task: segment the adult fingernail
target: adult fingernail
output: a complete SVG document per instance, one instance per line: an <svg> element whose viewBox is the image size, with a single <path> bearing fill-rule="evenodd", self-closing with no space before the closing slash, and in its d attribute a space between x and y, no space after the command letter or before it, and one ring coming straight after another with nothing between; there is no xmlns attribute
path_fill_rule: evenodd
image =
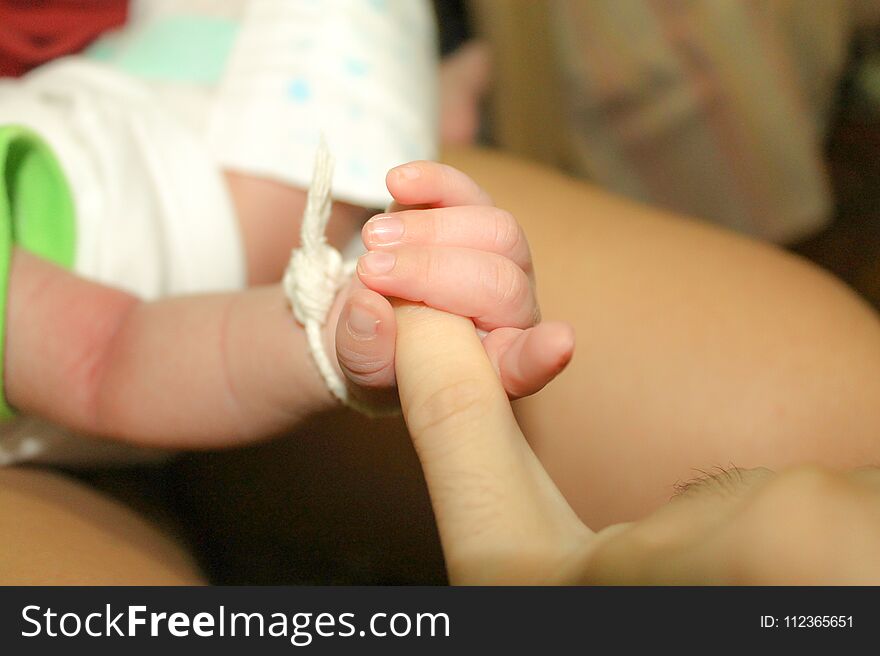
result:
<svg viewBox="0 0 880 656"><path fill-rule="evenodd" d="M347 326L351 335L358 339L371 339L377 334L379 319L375 316L371 310L359 305L353 304L350 309L347 321Z"/></svg>
<svg viewBox="0 0 880 656"><path fill-rule="evenodd" d="M362 273L369 275L379 275L387 273L393 269L396 259L395 255L391 253L381 252L368 252L359 259L358 267Z"/></svg>
<svg viewBox="0 0 880 656"><path fill-rule="evenodd" d="M396 217L385 215L378 215L366 223L368 240L381 244L386 244L395 242L400 240L404 232L404 225L402 220Z"/></svg>

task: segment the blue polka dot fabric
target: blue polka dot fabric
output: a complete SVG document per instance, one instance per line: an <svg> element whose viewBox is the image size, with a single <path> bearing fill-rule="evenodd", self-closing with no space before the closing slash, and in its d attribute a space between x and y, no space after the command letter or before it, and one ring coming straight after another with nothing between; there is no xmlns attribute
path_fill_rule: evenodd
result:
<svg viewBox="0 0 880 656"><path fill-rule="evenodd" d="M386 170L407 161L437 157L437 72L435 28L431 4L425 0L249 0L207 125L210 145L223 165L303 187L308 186L315 147L323 133L336 160L334 197L369 207L383 207L390 199L383 183Z"/></svg>

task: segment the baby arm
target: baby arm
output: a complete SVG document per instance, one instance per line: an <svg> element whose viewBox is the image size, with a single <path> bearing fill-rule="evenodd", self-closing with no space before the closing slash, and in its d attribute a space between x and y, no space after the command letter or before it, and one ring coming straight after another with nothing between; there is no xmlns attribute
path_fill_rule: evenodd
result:
<svg viewBox="0 0 880 656"><path fill-rule="evenodd" d="M237 217L245 253L248 285L270 284L280 281L290 257L291 249L298 245L298 237L307 194L305 190L282 182L227 170L224 176ZM343 202L335 202L327 230L328 241L339 250L343 249L353 237L369 215L369 209Z"/></svg>
<svg viewBox="0 0 880 656"><path fill-rule="evenodd" d="M126 293L89 282L20 250L14 254L10 281L5 373L7 399L20 412L45 417L73 430L149 446L191 448L238 444L283 432L308 414L331 407L333 402L309 358L302 329L295 322L279 286L256 288L240 293L183 297L145 303ZM341 368L362 394L394 392L394 312L385 296L396 296L469 317L484 336L483 345L511 397L529 394L543 386L565 366L574 347L571 329L563 324L536 324L538 316L527 244L517 224L506 214L490 206L488 198L469 178L449 167L423 162L390 172L387 184L400 205L364 229L365 241L370 248L348 293L341 295L327 324L328 342L335 333ZM366 261L377 254L394 256L392 269L378 274ZM398 220L403 233L388 241L375 226Z"/></svg>
<svg viewBox="0 0 880 656"><path fill-rule="evenodd" d="M5 375L7 399L20 413L42 416L73 430L149 446L197 448L237 444L276 434L294 425L301 417L330 405L332 400L309 362L303 333L295 323L279 286L258 288L240 293L184 297L146 303L120 291L89 282L23 251L14 252L9 289Z"/></svg>

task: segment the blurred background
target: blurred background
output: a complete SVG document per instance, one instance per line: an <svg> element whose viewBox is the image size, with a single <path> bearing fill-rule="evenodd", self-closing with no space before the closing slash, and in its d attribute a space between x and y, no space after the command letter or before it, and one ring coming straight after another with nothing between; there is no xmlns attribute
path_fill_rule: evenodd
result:
<svg viewBox="0 0 880 656"><path fill-rule="evenodd" d="M494 146L561 169L614 192L779 244L809 257L840 276L876 305L880 304L880 236L877 149L880 127L880 0L412 0L434 4L440 53L440 136L446 146L475 143ZM125 28L135 5L128 0L0 0L0 77L16 77L59 56L83 52L94 59L105 58L115 44L109 33ZM206 13L237 15L247 3L240 0L205 0ZM169 44L179 67L207 65L196 51ZM173 15L174 2L149 0L140 9L152 3Z"/></svg>
<svg viewBox="0 0 880 656"><path fill-rule="evenodd" d="M618 193L782 245L831 270L880 308L880 86L880 3L876 0L518 0L435 0L442 51L447 57L482 42L487 62L472 61L475 79L486 80L486 97L475 139L551 165Z"/></svg>

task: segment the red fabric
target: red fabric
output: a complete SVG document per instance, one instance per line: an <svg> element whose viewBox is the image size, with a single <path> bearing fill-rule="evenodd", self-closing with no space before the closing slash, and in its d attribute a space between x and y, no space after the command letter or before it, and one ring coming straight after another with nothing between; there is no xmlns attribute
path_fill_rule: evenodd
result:
<svg viewBox="0 0 880 656"><path fill-rule="evenodd" d="M127 17L128 0L0 0L0 76L19 76L31 69L52 59L79 51L105 31L124 24Z"/></svg>

